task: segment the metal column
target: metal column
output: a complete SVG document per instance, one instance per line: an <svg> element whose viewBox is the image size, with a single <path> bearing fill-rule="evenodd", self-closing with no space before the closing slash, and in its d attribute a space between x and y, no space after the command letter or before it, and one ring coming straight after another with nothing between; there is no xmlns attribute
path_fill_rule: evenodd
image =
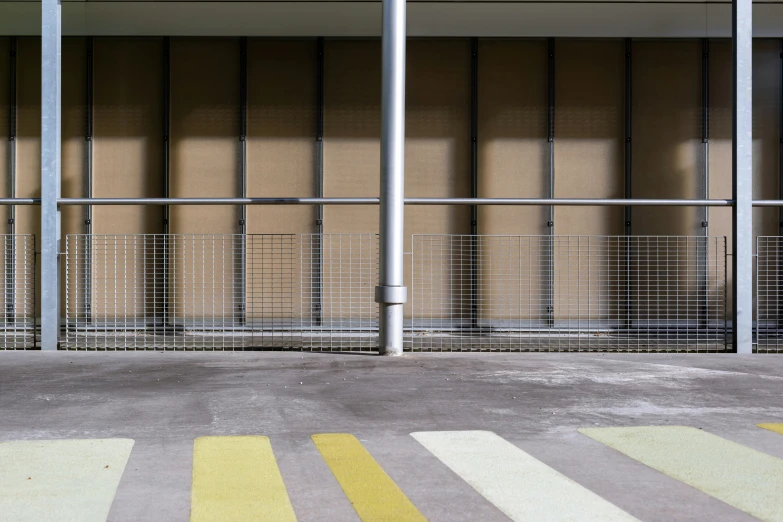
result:
<svg viewBox="0 0 783 522"><path fill-rule="evenodd" d="M547 125L548 157L548 169L547 198L554 198L555 169L554 160L555 105L555 38L548 38L548 72L547 76L548 102ZM546 308L547 326L554 326L554 206L549 205L547 211L547 228L548 232L546 259L546 284L545 288L546 294Z"/></svg>
<svg viewBox="0 0 783 522"><path fill-rule="evenodd" d="M8 193L10 198L16 198L16 120L17 102L16 89L17 53L17 37L10 37L10 63L9 114L9 180ZM15 269L15 205L9 205L7 222L9 238L6 242L5 261L6 287L5 294L6 305L5 312L5 319L7 323L13 323L15 315L15 282L16 278Z"/></svg>
<svg viewBox="0 0 783 522"><path fill-rule="evenodd" d="M85 189L86 197L93 198L93 116L94 94L93 88L94 78L94 61L93 57L94 47L94 37L87 37L86 66L86 119L85 132L86 156ZM84 282L82 300L84 309L80 311L87 322L91 322L92 316L91 306L92 300L92 240L88 237L84 244L84 260L76 270L84 272L76 275ZM84 209L85 214L84 223L84 233L90 236L93 232L93 205L86 205Z"/></svg>
<svg viewBox="0 0 783 522"><path fill-rule="evenodd" d="M478 138L477 134L478 128L478 38L473 37L471 41L471 128L470 144L471 164L471 188L470 197L478 198ZM471 306L470 310L471 328L479 328L479 315L478 304L479 300L478 267L478 205L470 205L470 286L470 292Z"/></svg>
<svg viewBox="0 0 783 522"><path fill-rule="evenodd" d="M317 48L316 81L316 182L315 193L318 198L324 197L324 58L324 37L318 37L316 44ZM323 294L322 290L323 284L322 278L323 270L323 235L324 205L319 203L316 207L315 234L313 249L314 258L313 265L313 320L316 326L322 326L322 306Z"/></svg>
<svg viewBox="0 0 783 522"><path fill-rule="evenodd" d="M162 190L164 198L170 198L170 71L170 37L164 37L163 42L162 101L163 115L163 163ZM170 247L168 235L170 231L170 205L163 205L162 227L163 233L161 249L162 258L161 263L162 267L161 296L161 309L162 325L164 329L168 326L169 312L170 276L169 278Z"/></svg>
<svg viewBox="0 0 783 522"><path fill-rule="evenodd" d="M737 353L752 353L753 274L752 265L753 232L752 221L752 4L752 0L733 0L732 5L733 94L732 189L734 204L732 216L733 245L732 250L733 294L733 315L732 342Z"/></svg>
<svg viewBox="0 0 783 522"><path fill-rule="evenodd" d="M709 199L709 106L710 102L709 93L709 39L705 38L702 41L702 132L703 154L704 161L703 166L703 199ZM698 246L698 262L701 266L699 273L699 292L702 297L699 307L699 324L703 327L707 326L709 303L708 289L709 285L709 256L707 238L709 234L709 207L705 206L702 210L701 226L704 243Z"/></svg>
<svg viewBox="0 0 783 522"><path fill-rule="evenodd" d="M41 247L41 312L42 316L41 331L41 350L57 350L59 327L59 254L61 225L58 201L61 190L61 0L42 0L41 95L41 231L42 238Z"/></svg>
<svg viewBox="0 0 783 522"><path fill-rule="evenodd" d="M628 38L625 42L625 143L624 166L624 196L627 200L632 198L632 39ZM633 324L632 290L632 256L630 235L632 235L632 208L629 204L624 209L625 257L625 328L631 328Z"/></svg>
<svg viewBox="0 0 783 522"><path fill-rule="evenodd" d="M247 38L243 36L240 40L239 95L239 119L240 123L239 130L240 154L240 198L247 198L247 94L248 90L247 63ZM240 235L240 242L238 256L238 266L239 276L237 280L237 311L239 324L245 324L247 317L246 291L247 269L246 251L247 247L247 205L240 205L239 231Z"/></svg>
<svg viewBox="0 0 783 522"><path fill-rule="evenodd" d="M375 299L379 304L380 329L379 348L381 355L401 355L403 347L403 306L407 298L407 290L404 285L404 171L406 32L406 0L383 0L382 39L382 104L381 137L380 227L379 285L376 289Z"/></svg>

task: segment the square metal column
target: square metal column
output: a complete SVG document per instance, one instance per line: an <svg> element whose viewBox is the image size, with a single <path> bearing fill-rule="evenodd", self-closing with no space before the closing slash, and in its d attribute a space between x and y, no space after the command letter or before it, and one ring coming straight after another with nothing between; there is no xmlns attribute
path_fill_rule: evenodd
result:
<svg viewBox="0 0 783 522"><path fill-rule="evenodd" d="M732 187L734 203L732 218L733 243L732 250L733 294L733 320L732 337L733 345L737 353L752 353L753 275L752 253L753 243L752 208L752 0L732 0L733 85Z"/></svg>
<svg viewBox="0 0 783 522"><path fill-rule="evenodd" d="M42 0L41 97L41 286L41 350L57 350L59 329L59 249L61 233L60 213L58 203L61 190L61 0Z"/></svg>

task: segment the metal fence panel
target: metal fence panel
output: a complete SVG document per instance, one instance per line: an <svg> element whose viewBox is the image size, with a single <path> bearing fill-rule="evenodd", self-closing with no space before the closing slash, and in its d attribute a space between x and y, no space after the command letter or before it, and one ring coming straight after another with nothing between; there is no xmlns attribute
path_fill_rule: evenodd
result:
<svg viewBox="0 0 783 522"><path fill-rule="evenodd" d="M2 244L3 270L1 301L3 313L0 323L0 349L33 349L37 347L36 330L36 268L35 235L5 234L0 236Z"/></svg>
<svg viewBox="0 0 783 522"><path fill-rule="evenodd" d="M757 240L756 303L756 340L755 351L761 353L783 353L783 237L773 236L759 236Z"/></svg>
<svg viewBox="0 0 783 522"><path fill-rule="evenodd" d="M727 351L726 329L726 241L724 237L560 236L417 235L413 237L413 309L406 347L415 350L502 350L561 351L619 350L626 351Z"/></svg>
<svg viewBox="0 0 783 522"><path fill-rule="evenodd" d="M298 235L294 234L230 235L138 235L70 235L66 237L66 329L60 345L64 348L110 350L149 349L226 350L264 348L297 349L372 349L377 346L377 314L372 304L377 275L377 236L353 234Z"/></svg>

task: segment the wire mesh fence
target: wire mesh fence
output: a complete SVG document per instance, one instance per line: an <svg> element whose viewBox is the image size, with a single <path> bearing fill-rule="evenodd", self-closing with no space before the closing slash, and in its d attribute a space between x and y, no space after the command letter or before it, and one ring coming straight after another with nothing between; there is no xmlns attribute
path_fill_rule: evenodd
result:
<svg viewBox="0 0 783 522"><path fill-rule="evenodd" d="M757 240L756 273L756 336L755 351L762 353L783 353L783 237L773 236L759 236Z"/></svg>
<svg viewBox="0 0 783 522"><path fill-rule="evenodd" d="M409 350L469 350L586 351L595 350L652 351L728 351L726 324L726 241L724 237L497 236L443 235L414 235L412 251L413 272L412 315L406 343Z"/></svg>
<svg viewBox="0 0 783 522"><path fill-rule="evenodd" d="M70 235L66 237L66 328L60 346L70 349L128 350L139 349L188 349L227 350L255 348L369 350L377 348L377 313L372 298L377 279L377 238L374 234L139 235Z"/></svg>
<svg viewBox="0 0 783 522"><path fill-rule="evenodd" d="M35 235L5 234L0 236L2 243L3 271L1 300L3 313L0 323L0 349L36 349L36 272Z"/></svg>

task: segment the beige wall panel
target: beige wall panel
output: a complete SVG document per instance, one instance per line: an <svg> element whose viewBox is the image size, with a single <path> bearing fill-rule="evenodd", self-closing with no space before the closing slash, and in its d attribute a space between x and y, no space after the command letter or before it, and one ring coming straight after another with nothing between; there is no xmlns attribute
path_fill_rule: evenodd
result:
<svg viewBox="0 0 783 522"><path fill-rule="evenodd" d="M780 109L779 42L775 40L758 40L754 41L753 56L753 169L754 199L778 199L779 173L779 113ZM732 198L732 150L731 146L732 118L732 86L731 79L732 67L731 42L727 40L712 40L710 52L710 198ZM774 208L753 208L754 250L756 246L755 238L761 235L778 235L778 210ZM732 240L731 208L710 209L710 234L728 236L727 248L730 252ZM730 312L732 275L728 273L728 308Z"/></svg>
<svg viewBox="0 0 783 522"><path fill-rule="evenodd" d="M469 39L440 40L412 40L408 43L406 76L407 80L406 107L405 194L409 197L470 197L470 83L471 49ZM470 234L470 209L465 206L408 206L405 210L405 238L406 252L410 249L412 234ZM409 259L406 256L405 284L414 291ZM405 306L406 317L411 315L412 299ZM457 286L470 287L466 280L462 285L455 282ZM420 317L426 310L418 310Z"/></svg>
<svg viewBox="0 0 783 522"><path fill-rule="evenodd" d="M283 196L314 197L316 192L316 143L315 139L317 116L317 45L315 40L292 41L288 40L252 40L248 41L248 122L247 155L248 197L270 197ZM248 206L248 233L308 233L314 231L315 206Z"/></svg>
<svg viewBox="0 0 783 522"><path fill-rule="evenodd" d="M240 147L239 142L239 78L240 48L238 39L198 38L173 38L171 44L171 197L236 197L239 192ZM172 259L175 276L175 296L180 302L177 312L187 317L220 320L235 310L233 283L236 252L231 248L209 251L213 256L198 257L199 249L213 246L197 244L195 255ZM171 232L177 234L229 234L238 232L239 209L231 206L172 206L171 211ZM207 286L213 283L219 295L213 299L214 306L202 305L185 298L192 290L189 286L201 284L202 278Z"/></svg>
<svg viewBox="0 0 783 522"><path fill-rule="evenodd" d="M478 141L479 197L547 197L547 42L543 40L488 40L479 40L478 96ZM479 206L479 231L483 234L546 234L546 209L537 207L501 207Z"/></svg>
<svg viewBox="0 0 783 522"><path fill-rule="evenodd" d="M10 106L10 37L0 37L0 141L3 141L0 145L0 197L9 197L10 179L9 150L13 144L8 141L10 134L9 122ZM3 206L0 210L0 222L6 223L8 215L8 206Z"/></svg>
<svg viewBox="0 0 783 522"><path fill-rule="evenodd" d="M324 193L326 197L377 197L379 192L380 153L381 81L380 40L325 40L324 175ZM378 206L326 206L324 213L324 231L328 233L378 233Z"/></svg>
<svg viewBox="0 0 783 522"><path fill-rule="evenodd" d="M624 198L624 145L625 85L624 44L623 40L556 40L555 56L555 198ZM555 285L556 300L555 317L585 317L607 319L617 317L619 301L615 284L599 289L597 283L617 276L616 272L608 273L602 260L608 258L617 259L619 243L583 238L560 241L562 265L558 267L560 276ZM623 207L555 207L555 232L559 235L623 235ZM577 250L582 257L566 255Z"/></svg>
<svg viewBox="0 0 783 522"><path fill-rule="evenodd" d="M248 40L248 135L247 139L248 173L248 195L252 197L270 197L281 196L312 197L316 195L317 153L315 136L317 120L317 45L315 40L252 40ZM295 240L280 238L253 238L248 246L248 317L264 317L299 316L302 308L301 294L293 283L303 273ZM314 232L316 208L312 206L247 206L248 234L300 234ZM305 274L303 283L309 278Z"/></svg>
<svg viewBox="0 0 783 522"><path fill-rule="evenodd" d="M93 190L95 197L160 197L163 193L163 134L162 40L158 38L96 38L94 42L94 101ZM127 245L120 239L117 255L125 258L122 267L114 266L114 241L96 250L96 256L93 307L99 319L111 319L114 314L142 317L156 308L156 296L148 288L162 283L154 277L161 272L145 271L144 267L153 265L156 256L151 246L146 250L129 237ZM93 212L93 230L95 234L153 234L162 232L162 211L160 207L131 206L95 206ZM119 286L115 287L102 275L106 270L113 275L115 269L121 277ZM120 304L108 299L115 293L128 296ZM143 297L146 285L148 294L146 303Z"/></svg>
<svg viewBox="0 0 783 522"><path fill-rule="evenodd" d="M636 41L633 45L633 144L632 197L637 198L698 198L703 196L703 158L701 139L701 42L697 40L683 41ZM695 235L701 232L700 211L692 207L638 207L633 209L633 234L638 235Z"/></svg>
<svg viewBox="0 0 783 522"><path fill-rule="evenodd" d="M40 160L41 94L41 47L39 38L18 38L17 71L17 152L16 197L40 197ZM23 234L40 234L40 208L32 206L19 206L16 210L16 232Z"/></svg>

